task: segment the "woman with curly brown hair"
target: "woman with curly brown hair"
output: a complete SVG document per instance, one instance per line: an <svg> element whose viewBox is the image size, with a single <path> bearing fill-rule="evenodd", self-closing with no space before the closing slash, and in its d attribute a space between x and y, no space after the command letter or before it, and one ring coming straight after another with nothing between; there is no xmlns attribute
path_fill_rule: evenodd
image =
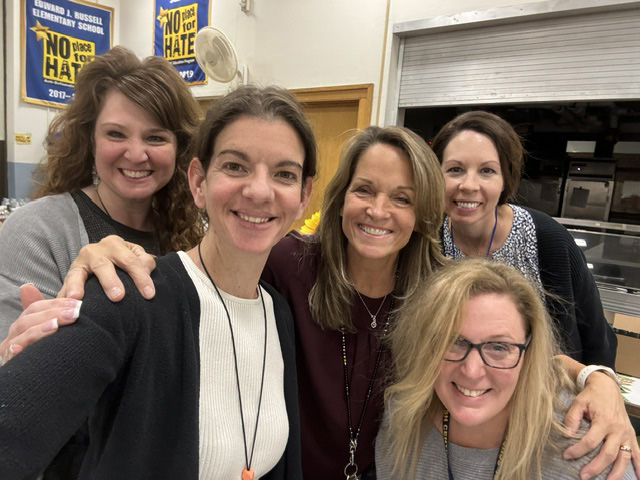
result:
<svg viewBox="0 0 640 480"><path fill-rule="evenodd" d="M28 289L18 290L23 283L32 282L46 297L55 297L80 247L116 233L128 241L139 243L155 255L188 248L196 244L202 235L202 222L189 191L187 173L190 160L189 147L199 119L199 107L183 80L170 63L160 57L149 57L141 61L127 48L115 47L83 68L78 76L73 99L66 109L51 122L45 144L47 155L35 174L40 183L35 195L38 199L22 207L4 224L0 233L0 325L0 336L6 335L10 324L22 313L21 295L28 295ZM69 441L45 473L45 479L75 478L86 447L86 431L82 430ZM80 302L68 300L63 315L70 321L78 315ZM58 319L51 319L42 326L42 332L52 333L58 329Z"/></svg>
<svg viewBox="0 0 640 480"><path fill-rule="evenodd" d="M46 141L47 156L36 172L39 185L35 196L39 199L21 208L4 224L0 238L0 336L4 336L10 324L22 311L18 291L19 286L28 282L34 283L44 295L54 297L60 288L71 263L83 245L97 241L110 234L117 234L129 241L139 243L156 255L194 246L202 235L202 223L189 192L187 177L189 143L199 118L199 107L181 77L167 61L158 57L149 57L141 61L127 48L115 47L83 68L78 76L74 98L66 109L51 122ZM53 331L58 327L53 321L48 327Z"/></svg>

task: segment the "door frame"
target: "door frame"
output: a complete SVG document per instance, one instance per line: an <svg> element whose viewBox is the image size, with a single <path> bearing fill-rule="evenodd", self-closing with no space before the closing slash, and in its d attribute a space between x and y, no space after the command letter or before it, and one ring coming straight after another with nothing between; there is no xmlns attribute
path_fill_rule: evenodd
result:
<svg viewBox="0 0 640 480"><path fill-rule="evenodd" d="M290 92L294 93L299 101L306 105L310 105L326 103L345 103L358 102L357 128L360 130L367 128L371 123L371 115L373 96L373 84L356 84L350 85L294 89L289 89Z"/></svg>

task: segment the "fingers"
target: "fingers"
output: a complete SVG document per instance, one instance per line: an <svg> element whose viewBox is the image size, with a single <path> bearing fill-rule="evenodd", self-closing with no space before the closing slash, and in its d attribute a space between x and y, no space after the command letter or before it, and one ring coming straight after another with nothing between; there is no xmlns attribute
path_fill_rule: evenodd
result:
<svg viewBox="0 0 640 480"><path fill-rule="evenodd" d="M8 349L6 349L4 354L0 360L0 365L5 365L9 360L22 351L21 347L20 347L16 345L10 345Z"/></svg>
<svg viewBox="0 0 640 480"><path fill-rule="evenodd" d="M586 465L580 471L580 478L592 478L597 476L607 469L613 462L614 464L612 469L607 477L611 480L616 479L621 479L624 471L630 463L630 453L620 451L621 438L619 436L610 435L603 444L598 454Z"/></svg>
<svg viewBox="0 0 640 480"><path fill-rule="evenodd" d="M116 272L114 264L106 258L100 258L93 262L91 266L91 269L98 279L103 289L110 300L114 302L121 300L124 296L124 287Z"/></svg>
<svg viewBox="0 0 640 480"><path fill-rule="evenodd" d="M631 450L631 455L633 466L636 476L636 477L640 478L640 446L637 439L635 442L630 442Z"/></svg>
<svg viewBox="0 0 640 480"><path fill-rule="evenodd" d="M20 298L23 309L25 309L35 302L44 299L42 293L32 284L23 284L19 290Z"/></svg>
<svg viewBox="0 0 640 480"><path fill-rule="evenodd" d="M582 457L596 448L603 440L606 434L606 430L600 422L594 422L584 436L575 444L565 450L563 454L565 459L576 459ZM604 466L608 466L616 457L617 453L616 448L620 446L619 439L620 439L619 435L611 434L608 440L612 441L616 436L618 440L618 445L612 451L610 446L606 453L610 456L610 461ZM605 448L604 444L599 456Z"/></svg>
<svg viewBox="0 0 640 480"><path fill-rule="evenodd" d="M568 428L570 432L575 434L578 430L580 424L580 420L588 413L588 407L582 399L585 397L578 395L573 403L565 415L564 420L564 425ZM575 457L569 457L572 458L577 458Z"/></svg>
<svg viewBox="0 0 640 480"><path fill-rule="evenodd" d="M149 299L155 297L155 288L149 273L155 269L155 260L152 256L148 254L138 245L126 241L126 245L129 249L129 251L134 257L123 252L122 259L117 265L127 272L134 282L137 288L144 298Z"/></svg>
<svg viewBox="0 0 640 480"><path fill-rule="evenodd" d="M136 255L142 263L148 273L152 272L155 268L156 264L154 256L149 254L140 246L136 244L128 242L125 242L130 249L132 253Z"/></svg>
<svg viewBox="0 0 640 480"><path fill-rule="evenodd" d="M631 461L631 453L622 451L621 450L615 462L613 467L605 479L609 480L621 480L628 466ZM591 478L589 477L583 477L586 478Z"/></svg>
<svg viewBox="0 0 640 480"><path fill-rule="evenodd" d="M57 295L81 299L84 294L84 285L89 275L94 274L98 279L109 299L113 301L120 301L125 295L124 287L115 270L116 265L128 273L143 296L148 299L155 295L155 290L149 274L155 267L155 260L138 245L128 242L117 236L108 236L96 244L87 245L81 249L78 256L74 261L67 275L62 290Z"/></svg>
<svg viewBox="0 0 640 480"><path fill-rule="evenodd" d="M89 277L90 273L89 269L84 265L73 262L70 267L64 280L62 287L56 296L59 298L74 298L78 300L82 299L84 296L84 285Z"/></svg>
<svg viewBox="0 0 640 480"><path fill-rule="evenodd" d="M37 301L29 306L10 327L8 335L0 344L0 356L4 364L28 346L41 339L57 331L59 327L73 323L78 318L82 302L69 298Z"/></svg>
<svg viewBox="0 0 640 480"><path fill-rule="evenodd" d="M636 468L636 477L637 475L637 470L635 462L640 454L640 449L637 441L635 437L635 432L632 430L629 437L624 441L622 446L618 447L617 457L613 467L607 476L607 480L617 480L622 479L630 463L634 462L634 468ZM585 468L589 467L591 465L587 465Z"/></svg>
<svg viewBox="0 0 640 480"><path fill-rule="evenodd" d="M567 413L565 420L566 424L575 431L574 427L576 419L583 413L586 418L591 419L591 425L588 431L580 441L563 452L564 459L573 459L578 458L591 451L603 442L599 452L591 461L582 468L580 474L580 478L591 478L600 474L613 464L607 478L612 480L620 478L632 460L635 465L639 465L640 453L634 431L625 409L624 402L617 384L611 378L599 372L595 372L588 377L586 388L576 398L574 403Z"/></svg>

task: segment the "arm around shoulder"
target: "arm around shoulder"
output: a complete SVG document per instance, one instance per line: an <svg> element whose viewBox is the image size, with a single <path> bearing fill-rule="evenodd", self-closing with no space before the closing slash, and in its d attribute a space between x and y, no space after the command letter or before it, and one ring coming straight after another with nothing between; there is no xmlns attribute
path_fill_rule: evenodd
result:
<svg viewBox="0 0 640 480"><path fill-rule="evenodd" d="M117 377L135 342L137 323L137 309L135 304L113 304L106 299L99 286L94 285L82 308L78 322L60 331L57 335L43 339L24 351L0 370L0 427L0 479L24 478L41 472L67 440L91 413L108 385Z"/></svg>
<svg viewBox="0 0 640 480"><path fill-rule="evenodd" d="M596 283L588 267L584 255L566 228L547 215L540 212L529 210L536 224L539 260L543 285L546 289L559 296L563 304L559 305L560 316L566 317L567 322L574 322L580 339L573 339L579 341L580 357L581 363L614 366L617 342L614 332L606 320ZM568 312L573 312L575 318L569 318Z"/></svg>
<svg viewBox="0 0 640 480"><path fill-rule="evenodd" d="M87 240L79 215L71 197L67 195L56 195L31 202L17 210L6 220L0 232L0 309L0 339L5 336L10 325L22 312L19 296L19 287L25 283L33 283L47 297L55 297L61 285L68 268L79 249Z"/></svg>

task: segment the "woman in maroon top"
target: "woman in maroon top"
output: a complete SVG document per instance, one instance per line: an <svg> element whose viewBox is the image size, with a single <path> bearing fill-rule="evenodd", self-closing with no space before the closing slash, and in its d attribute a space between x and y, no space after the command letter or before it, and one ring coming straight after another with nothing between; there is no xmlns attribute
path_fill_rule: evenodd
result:
<svg viewBox="0 0 640 480"><path fill-rule="evenodd" d="M290 234L273 248L262 276L289 301L295 317L303 468L305 480L329 480L343 478L375 479L374 443L382 413L382 395L387 373L387 355L380 342L393 322L393 312L415 293L419 284L444 262L438 241L444 202L444 181L437 159L422 139L408 130L400 127L371 127L356 135L345 145L337 172L325 191L321 223L313 236ZM133 256L117 237L110 237L99 244L84 248L71 270L62 293L76 297L82 297L82 285L91 266L99 266L96 272L107 291L115 292L116 299L124 293L110 262L126 267L141 290L153 286L140 265L134 266ZM616 439L616 450L630 430L623 428L624 408L619 413L617 386L604 375L592 375L588 392L583 392L580 405L586 404L594 423L592 435L597 443L605 436ZM20 340L25 346L40 337L36 327L53 311L38 307L15 332L25 332L23 339L6 339L4 345ZM596 474L611 462L599 455L591 468ZM581 417L583 408L575 406L574 416ZM572 452L590 450L588 443ZM574 376L580 367L573 367Z"/></svg>
<svg viewBox="0 0 640 480"><path fill-rule="evenodd" d="M303 465L304 479L375 478L374 442L381 416L383 386L388 358L380 343L392 322L392 313L443 260L438 240L438 230L442 221L444 182L437 159L422 139L410 131L400 127L371 127L355 135L344 147L337 172L325 191L322 220L315 235L305 237L290 235L279 242L269 258L263 277L280 291L290 304L296 321ZM101 253L99 245L86 250L75 262L67 281L97 263L81 260ZM39 308L17 333L36 323L36 315L44 315ZM111 258L118 259L118 245L110 244L105 248ZM29 337L23 347L39 335L35 326L25 337ZM4 344L15 343L18 339L6 339Z"/></svg>
<svg viewBox="0 0 640 480"><path fill-rule="evenodd" d="M382 396L388 357L379 342L393 322L392 313L443 260L437 238L443 203L443 178L437 170L438 161L424 141L408 130L400 127L371 127L352 138L344 147L337 172L325 190L321 221L315 234L310 236L288 235L273 248L262 278L274 286L288 301L294 314L297 331L297 351L304 479L318 480L335 479L363 472L363 479L374 478L374 442L382 412Z"/></svg>

